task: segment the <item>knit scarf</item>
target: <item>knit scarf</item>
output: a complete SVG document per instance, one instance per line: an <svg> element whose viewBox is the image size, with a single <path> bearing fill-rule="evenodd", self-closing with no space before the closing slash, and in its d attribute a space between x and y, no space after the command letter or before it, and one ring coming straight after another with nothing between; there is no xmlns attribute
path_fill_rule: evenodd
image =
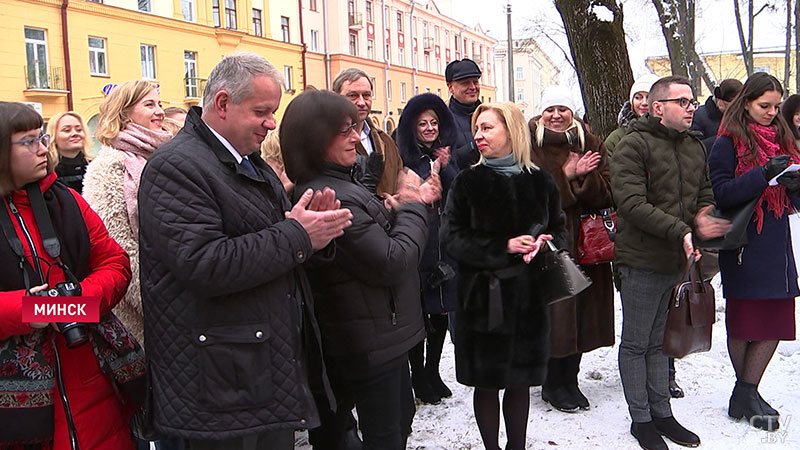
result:
<svg viewBox="0 0 800 450"><path fill-rule="evenodd" d="M481 164L485 165L497 173L507 176L515 175L521 173L522 169L517 162L513 153L509 153L511 154L497 158L481 158Z"/></svg>
<svg viewBox="0 0 800 450"><path fill-rule="evenodd" d="M770 157L787 154L781 147L777 140L775 127L766 126L751 122L748 126L757 146L757 154L755 160L751 159L749 144L745 141L733 135L721 127L718 135L730 137L733 141L736 153L737 163L734 176L738 177L758 166L762 166L768 162ZM762 192L755 209L756 232L760 234L762 230L765 210L762 205L766 204L766 209L772 212L776 219L781 217L791 206L790 200L783 185L779 184L775 186L769 186ZM793 163L798 162L797 157L793 155Z"/></svg>
<svg viewBox="0 0 800 450"><path fill-rule="evenodd" d="M154 131L134 123L128 123L122 131L109 142L110 146L122 153L125 167L125 173L123 181L123 193L130 224L134 236L138 236L138 191L141 174L147 160L154 151L173 138L172 134L166 131Z"/></svg>

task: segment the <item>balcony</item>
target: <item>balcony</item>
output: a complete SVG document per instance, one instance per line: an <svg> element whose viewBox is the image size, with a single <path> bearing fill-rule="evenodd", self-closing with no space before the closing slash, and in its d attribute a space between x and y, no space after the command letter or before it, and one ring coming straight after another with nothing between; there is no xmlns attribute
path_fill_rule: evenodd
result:
<svg viewBox="0 0 800 450"><path fill-rule="evenodd" d="M41 90L66 91L65 78L63 72L63 68L59 67L48 67L43 64L37 64L33 66L23 66L26 83L26 90Z"/></svg>
<svg viewBox="0 0 800 450"><path fill-rule="evenodd" d="M428 52L432 50L434 47L434 38L430 37L426 37L424 38L423 39L423 47L424 51Z"/></svg>
<svg viewBox="0 0 800 450"><path fill-rule="evenodd" d="M349 25L349 29L355 31L359 31L363 29L363 17L361 13L350 13L348 20Z"/></svg>
<svg viewBox="0 0 800 450"><path fill-rule="evenodd" d="M183 79L185 88L185 97L188 99L197 99L202 98L203 92L206 85L207 79L203 78L190 77L186 77Z"/></svg>

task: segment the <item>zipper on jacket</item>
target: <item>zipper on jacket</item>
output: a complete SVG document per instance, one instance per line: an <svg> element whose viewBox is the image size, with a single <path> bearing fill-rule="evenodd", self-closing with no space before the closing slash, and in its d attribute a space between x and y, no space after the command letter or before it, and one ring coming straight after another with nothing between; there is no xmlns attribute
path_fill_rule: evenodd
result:
<svg viewBox="0 0 800 450"><path fill-rule="evenodd" d="M24 236L31 250L34 266L33 266L40 278L41 284L45 284L44 276L38 254L32 238L19 211L9 196L8 201L10 210L17 220Z"/></svg>
<svg viewBox="0 0 800 450"><path fill-rule="evenodd" d="M69 403L63 382L62 366L61 363L60 356L56 342L54 340L53 345L56 362L56 379L58 384L61 400L63 404L68 427L68 431L70 440L70 445L72 450L80 450L77 438L77 434L73 420Z"/></svg>

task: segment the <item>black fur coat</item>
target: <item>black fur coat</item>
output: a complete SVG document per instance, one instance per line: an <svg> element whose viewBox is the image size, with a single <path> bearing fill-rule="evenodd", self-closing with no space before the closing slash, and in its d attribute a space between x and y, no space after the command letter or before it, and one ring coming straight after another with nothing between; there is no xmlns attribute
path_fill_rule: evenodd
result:
<svg viewBox="0 0 800 450"><path fill-rule="evenodd" d="M540 170L509 176L502 175L483 165L478 165L459 173L451 187L440 231L443 248L457 261L459 274L457 318L454 337L458 382L472 386L499 388L539 385L543 381L549 352L549 325L546 306L537 293L536 260L526 266L519 255L509 255L506 251L508 239L524 234L553 234L556 247L563 248L566 244L565 217L561 208L559 193L551 176ZM502 324L490 329L488 320L490 304L489 285L493 277L499 278L502 308Z"/></svg>

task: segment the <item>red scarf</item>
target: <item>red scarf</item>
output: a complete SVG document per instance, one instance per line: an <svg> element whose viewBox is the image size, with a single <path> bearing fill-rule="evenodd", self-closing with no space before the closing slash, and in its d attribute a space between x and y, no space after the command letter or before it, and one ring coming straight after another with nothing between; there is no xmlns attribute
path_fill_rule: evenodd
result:
<svg viewBox="0 0 800 450"><path fill-rule="evenodd" d="M783 150L777 140L775 127L761 125L751 121L748 125L757 147L757 152L755 160L751 160L751 153L747 142L733 135L721 127L718 135L730 137L734 144L737 160L735 176L738 177L758 166L762 166L768 162L770 157L786 154L792 155L792 163L798 163L797 155ZM769 186L762 192L755 209L754 218L756 222L756 229L759 235L763 227L764 211L763 205L766 201L766 209L773 212L776 219L781 217L791 206L791 202L784 186L779 184L775 186Z"/></svg>

